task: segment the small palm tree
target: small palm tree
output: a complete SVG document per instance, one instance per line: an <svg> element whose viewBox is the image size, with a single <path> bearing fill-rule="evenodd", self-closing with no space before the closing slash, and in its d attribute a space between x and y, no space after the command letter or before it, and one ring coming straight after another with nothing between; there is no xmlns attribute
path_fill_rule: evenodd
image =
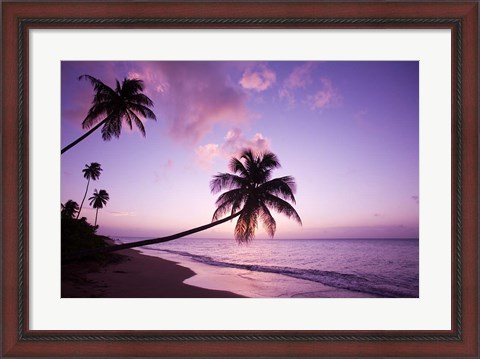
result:
<svg viewBox="0 0 480 359"><path fill-rule="evenodd" d="M86 164L84 169L82 170L84 178L87 179L87 185L85 193L83 198L76 218L78 219L81 211L88 191L90 180L94 180L94 181L98 179L101 173L102 169L100 164L95 162L93 162L89 165Z"/></svg>
<svg viewBox="0 0 480 359"><path fill-rule="evenodd" d="M121 84L117 79L115 90L105 84L101 81L89 75L81 75L79 79L86 79L92 84L95 92L91 107L86 117L82 123L82 127L90 130L73 142L62 149L61 155L87 137L96 130L101 127L102 136L103 140L107 141L114 137L119 138L124 120L131 129L133 122L145 138L146 132L140 117L156 120L156 116L150 108L154 106L152 100L144 94L142 92L144 88L143 81L136 79L129 79L125 78Z"/></svg>
<svg viewBox="0 0 480 359"><path fill-rule="evenodd" d="M97 224L98 210L104 207L109 199L109 194L104 190L103 189L97 192L97 189L95 189L93 196L89 198L90 204L94 208L96 208L95 224L93 225L96 226Z"/></svg>
<svg viewBox="0 0 480 359"><path fill-rule="evenodd" d="M61 204L61 213L62 217L71 218L73 218L78 211L79 209L78 203L72 200L68 200L65 204Z"/></svg>
<svg viewBox="0 0 480 359"><path fill-rule="evenodd" d="M254 237L255 231L258 226L258 220L262 221L269 236L273 237L276 230L276 223L270 211L272 209L293 219L301 225L301 220L297 212L289 202L295 203L294 193L296 189L294 177L288 176L272 179L272 171L280 166L277 156L270 152L256 155L250 150L245 150L239 158L232 158L229 166L233 174L227 173L218 173L211 182L211 191L216 194L222 190L228 190L220 195L216 202L217 208L213 215L211 223L169 236L110 246L96 251L109 252L170 241L208 229L238 217L234 233L236 240L240 243L251 241ZM76 254L79 255L91 254L91 250ZM228 212L229 216L219 219Z"/></svg>

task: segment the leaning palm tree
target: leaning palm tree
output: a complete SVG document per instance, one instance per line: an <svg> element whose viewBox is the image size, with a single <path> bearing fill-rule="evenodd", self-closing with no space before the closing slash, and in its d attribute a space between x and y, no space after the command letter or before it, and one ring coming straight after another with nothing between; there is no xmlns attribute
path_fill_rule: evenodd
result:
<svg viewBox="0 0 480 359"><path fill-rule="evenodd" d="M281 166L276 154L269 152L256 156L251 150L245 150L239 158L232 158L229 168L233 173L218 173L211 182L211 191L216 194L222 190L228 190L219 196L216 202L217 208L213 215L214 222L229 212L231 218L238 216L234 232L236 240L241 243L248 242L253 239L260 220L269 236L273 238L276 230L276 222L271 213L272 209L302 224L301 220L297 212L289 202L296 203L294 195L296 185L293 177L287 176L271 179L273 170Z"/></svg>
<svg viewBox="0 0 480 359"><path fill-rule="evenodd" d="M240 243L248 242L253 239L260 219L270 237L274 236L276 229L276 223L271 213L271 209L290 218L302 225L301 220L297 212L289 202L296 204L294 194L296 187L294 177L288 176L271 179L273 170L280 167L280 163L276 155L270 152L256 155L250 150L244 150L239 158L232 158L229 165L230 169L233 173L220 173L214 176L210 185L212 193L217 193L223 190L228 190L220 195L216 202L217 208L214 213L211 223L169 236L128 243L102 248L96 251L108 252L170 241L208 229L238 217L234 232L236 240ZM71 256L75 257L90 254L95 251L89 250ZM229 214L227 217L220 219L223 215Z"/></svg>
<svg viewBox="0 0 480 359"><path fill-rule="evenodd" d="M81 211L88 191L90 180L94 180L94 181L98 179L101 173L102 169L100 164L95 162L93 162L89 165L86 164L84 169L82 171L85 179L87 179L87 185L85 193L83 198L76 218L78 219Z"/></svg>
<svg viewBox="0 0 480 359"><path fill-rule="evenodd" d="M62 217L69 218L73 218L78 211L79 209L78 203L72 200L68 200L65 204L61 204L61 213Z"/></svg>
<svg viewBox="0 0 480 359"><path fill-rule="evenodd" d="M82 128L90 130L60 151L62 154L77 144L99 128L102 127L102 136L103 140L107 141L114 137L119 138L124 120L132 130L132 122L136 125L144 137L146 136L145 128L139 116L156 120L156 116L150 108L154 106L152 100L144 94L142 92L144 88L143 81L138 79L129 79L125 78L121 84L117 79L115 90L105 84L101 81L89 75L81 75L78 80L85 79L89 81L94 88L95 93L93 98L92 105L86 117L82 123Z"/></svg>
<svg viewBox="0 0 480 359"><path fill-rule="evenodd" d="M93 225L96 226L97 224L98 210L104 207L109 199L109 194L104 190L103 189L97 192L97 189L95 189L93 196L89 198L90 202L90 205L94 208L96 208L95 224Z"/></svg>

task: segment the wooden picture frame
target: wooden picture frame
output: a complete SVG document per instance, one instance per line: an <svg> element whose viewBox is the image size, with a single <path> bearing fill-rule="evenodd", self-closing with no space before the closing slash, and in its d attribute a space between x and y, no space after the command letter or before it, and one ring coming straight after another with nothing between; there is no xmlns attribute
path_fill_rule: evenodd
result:
<svg viewBox="0 0 480 359"><path fill-rule="evenodd" d="M391 3L375 2L226 2L222 3L192 2L156 2L80 3L64 1L59 3L7 1L2 4L3 57L2 72L2 342L2 355L6 357L29 356L131 356L245 356L338 356L410 356L477 357L478 353L478 59L478 1L452 2L447 1ZM165 332L137 331L33 331L29 329L28 246L29 173L28 130L28 79L28 30L37 28L300 28L413 28L450 29L452 33L452 253L452 329L448 331L172 331Z"/></svg>

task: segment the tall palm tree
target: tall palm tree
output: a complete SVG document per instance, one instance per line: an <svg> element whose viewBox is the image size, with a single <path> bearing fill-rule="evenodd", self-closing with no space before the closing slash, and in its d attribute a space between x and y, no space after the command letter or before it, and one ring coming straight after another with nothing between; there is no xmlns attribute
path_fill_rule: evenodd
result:
<svg viewBox="0 0 480 359"><path fill-rule="evenodd" d="M95 224L93 225L95 226L97 225L97 221L98 211L101 207L102 209L109 199L109 194L104 190L103 189L97 192L97 189L95 189L93 196L89 198L90 201L90 205L94 208L96 208Z"/></svg>
<svg viewBox="0 0 480 359"><path fill-rule="evenodd" d="M103 140L107 141L114 137L119 138L124 120L132 130L132 121L136 125L144 137L146 136L145 128L139 116L156 120L156 116L150 108L154 106L152 100L144 94L142 92L144 88L143 81L138 79L130 79L124 78L121 84L117 79L115 90L105 84L101 81L89 75L81 75L78 80L84 79L89 81L94 88L95 93L93 98L92 105L86 117L82 123L82 128L90 130L73 142L62 149L60 154L62 154L77 144L99 128L102 127L102 136Z"/></svg>
<svg viewBox="0 0 480 359"><path fill-rule="evenodd" d="M73 218L79 209L78 203L72 200L68 200L65 204L61 204L61 213L62 217L71 218Z"/></svg>
<svg viewBox="0 0 480 359"><path fill-rule="evenodd" d="M87 185L85 193L83 198L76 218L78 219L83 206L84 201L86 197L88 191L90 180L94 180L94 181L98 179L101 173L102 169L100 164L95 162L93 162L89 165L86 164L84 169L82 170L84 178L87 179Z"/></svg>
<svg viewBox="0 0 480 359"><path fill-rule="evenodd" d="M258 220L262 221L268 235L273 238L276 230L276 223L270 211L272 209L293 219L301 225L301 220L297 212L289 202L295 203L294 193L296 189L294 177L288 176L272 179L272 171L280 166L277 156L270 152L256 155L249 149L243 151L239 158L232 158L228 167L233 173L220 173L214 176L210 184L212 193L217 193L223 190L228 190L220 195L216 202L217 208L214 213L211 223L169 236L145 240L102 248L100 252L108 252L159 243L166 242L202 231L238 217L234 232L235 238L239 243L251 241L254 237L255 231L258 226ZM90 254L91 250L78 253L78 256ZM226 218L218 219L228 213Z"/></svg>

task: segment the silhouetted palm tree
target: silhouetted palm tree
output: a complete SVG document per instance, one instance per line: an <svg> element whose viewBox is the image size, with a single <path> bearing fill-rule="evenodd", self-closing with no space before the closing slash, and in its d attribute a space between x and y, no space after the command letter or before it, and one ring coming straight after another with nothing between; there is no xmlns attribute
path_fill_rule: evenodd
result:
<svg viewBox="0 0 480 359"><path fill-rule="evenodd" d="M89 198L90 202L90 205L94 208L96 208L95 224L93 225L95 226L97 225L97 221L98 211L101 207L102 209L109 199L109 194L104 190L103 189L98 192L97 193L97 189L95 189L93 196Z"/></svg>
<svg viewBox="0 0 480 359"><path fill-rule="evenodd" d="M255 230L258 226L258 220L262 221L269 236L273 237L276 230L276 223L270 211L272 209L293 219L301 225L301 220L297 212L289 202L295 203L294 193L296 189L294 177L288 176L271 179L272 171L280 166L277 156L270 152L258 155L253 154L252 150L245 150L239 158L232 158L229 166L233 174L227 173L218 173L210 183L212 193L217 193L224 189L229 190L219 196L216 202L217 207L210 224L205 225L169 236L102 248L100 251L107 252L148 245L170 241L205 230L238 217L235 229L235 237L238 242L248 242L254 238ZM222 219L218 218L228 213L230 215ZM90 250L78 255L89 254Z"/></svg>
<svg viewBox="0 0 480 359"><path fill-rule="evenodd" d="M235 239L240 242L248 242L254 238L255 230L258 226L258 220L262 222L267 233L270 237L274 236L276 229L276 223L270 211L272 209L302 224L300 217L293 207L288 201L295 203L294 193L296 189L294 177L288 176L271 179L273 170L281 166L276 155L270 152L260 155L256 155L250 150L245 150L238 159L233 157L229 166L233 174L227 173L217 174L211 182L211 193L217 193L223 190L227 190L216 201L217 208L212 218L214 222L229 212L231 216L239 214L235 229Z"/></svg>
<svg viewBox="0 0 480 359"><path fill-rule="evenodd" d="M83 204L87 194L89 185L91 179L95 181L96 180L98 179L101 173L102 169L100 164L95 162L93 162L89 165L85 165L85 167L82 171L84 175L84 178L87 179L87 185L85 193L83 198L76 218L78 219L83 206Z"/></svg>
<svg viewBox="0 0 480 359"><path fill-rule="evenodd" d="M62 154L77 144L99 128L102 127L102 138L107 141L114 137L119 138L124 120L132 130L132 121L136 125L144 137L146 136L145 128L139 116L156 120L156 117L150 108L154 106L152 100L141 92L144 88L143 81L138 79L129 79L125 78L121 84L117 79L115 90L106 85L101 81L89 75L82 75L78 79L87 79L93 86L95 92L91 107L86 117L82 123L82 127L90 130L73 142L65 147L61 151Z"/></svg>
<svg viewBox="0 0 480 359"><path fill-rule="evenodd" d="M79 209L78 203L72 200L68 200L65 204L61 204L61 214L63 217L72 218L73 218L78 211Z"/></svg>

